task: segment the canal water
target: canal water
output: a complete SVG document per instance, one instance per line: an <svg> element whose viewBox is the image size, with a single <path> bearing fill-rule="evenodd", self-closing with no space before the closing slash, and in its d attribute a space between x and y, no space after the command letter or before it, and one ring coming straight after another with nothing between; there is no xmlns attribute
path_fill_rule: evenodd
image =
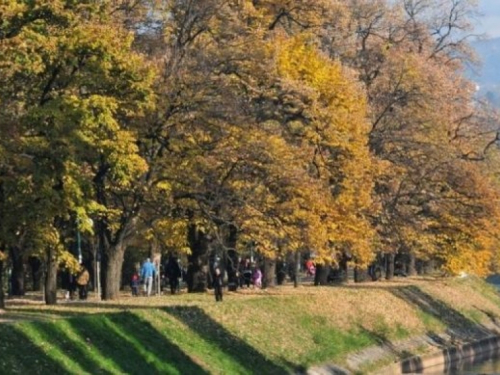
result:
<svg viewBox="0 0 500 375"><path fill-rule="evenodd" d="M481 358L478 358L472 363L468 361L461 363L455 363L448 366L446 371L443 371L443 366L437 366L435 369L429 368L424 369L423 374L426 375L476 375L495 374L500 375L500 356L497 352L493 358L487 355Z"/></svg>
<svg viewBox="0 0 500 375"><path fill-rule="evenodd" d="M492 374L496 374L500 375L500 353L496 352L492 358L485 358L479 359L473 363L465 363L456 367L459 367L448 372L448 374L461 375L469 375ZM496 274L498 275L493 275L487 278L486 281L493 285L500 291L500 275Z"/></svg>
<svg viewBox="0 0 500 375"><path fill-rule="evenodd" d="M453 373L459 375L468 375L491 374L500 374L500 359L496 358L498 359L489 360L483 363L471 366L470 368L465 368L460 371Z"/></svg>
<svg viewBox="0 0 500 375"><path fill-rule="evenodd" d="M445 366L446 370L443 372L443 366L440 366L434 370L431 368L425 369L424 374L427 375L489 375L495 374L500 375L500 350L496 350L477 357L472 361L466 359L462 362L458 363L452 363ZM500 293L500 274L490 276L486 280L487 282L496 287Z"/></svg>

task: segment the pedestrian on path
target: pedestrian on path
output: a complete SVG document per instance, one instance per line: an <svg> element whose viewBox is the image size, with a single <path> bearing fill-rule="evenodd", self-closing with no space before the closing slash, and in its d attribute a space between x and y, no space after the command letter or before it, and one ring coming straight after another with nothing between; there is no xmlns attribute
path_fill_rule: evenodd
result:
<svg viewBox="0 0 500 375"><path fill-rule="evenodd" d="M154 265L151 261L149 257L144 263L141 269L141 279L143 280L144 286L144 293L148 296L150 296L152 291L153 279L156 273L156 269Z"/></svg>
<svg viewBox="0 0 500 375"><path fill-rule="evenodd" d="M87 298L87 286L89 282L90 277L89 273L86 268L82 265L81 264L80 269L76 279L76 283L78 287L79 295L79 299L82 300L86 300Z"/></svg>
<svg viewBox="0 0 500 375"><path fill-rule="evenodd" d="M217 266L214 271L213 284L215 298L216 302L222 302L223 296L223 290L222 292L223 284L222 275L220 270Z"/></svg>

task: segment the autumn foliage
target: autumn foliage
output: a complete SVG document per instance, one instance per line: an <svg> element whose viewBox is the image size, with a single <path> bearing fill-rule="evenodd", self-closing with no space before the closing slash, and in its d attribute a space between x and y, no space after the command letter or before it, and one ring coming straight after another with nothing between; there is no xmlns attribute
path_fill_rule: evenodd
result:
<svg viewBox="0 0 500 375"><path fill-rule="evenodd" d="M146 243L157 252L194 253L193 244L203 237L209 249L245 251L250 245L266 260L298 252L314 253L318 264L337 264L342 257L364 269L380 254L404 254L414 260L435 261L446 274L469 272L483 276L497 269L499 237L496 223L500 220L496 113L475 102L473 86L463 75L465 64L474 60L465 37L474 7L468 0L410 2L406 1L322 1L318 0L246 1L38 1L7 0L0 3L0 250L25 257L34 255L52 264L71 264L71 243L75 229L96 242L103 261L104 298L116 298L124 255L130 246Z"/></svg>

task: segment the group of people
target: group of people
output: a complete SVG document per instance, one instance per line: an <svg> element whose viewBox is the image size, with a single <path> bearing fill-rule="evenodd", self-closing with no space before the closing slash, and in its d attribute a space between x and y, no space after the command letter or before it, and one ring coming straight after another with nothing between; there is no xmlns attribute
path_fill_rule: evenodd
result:
<svg viewBox="0 0 500 375"><path fill-rule="evenodd" d="M158 272L157 268L150 258L147 258L140 268L140 273L136 271L132 274L130 285L133 296L139 296L139 291L142 283L144 295L151 296L153 291L154 279ZM242 288L245 286L249 289L252 284L255 288L261 288L263 275L259 266L251 261L248 257L239 261L236 273L237 283L232 283ZM88 293L87 291L90 278L89 272L82 263L77 273L69 273L69 279L68 292L66 298L73 300L77 291L80 300L86 300ZM171 294L176 294L179 290L179 280L182 276L182 270L179 259L174 256L170 256L164 267L164 273L163 277L168 280ZM222 301L223 295L223 274L218 265L213 269L212 282L216 301ZM315 270L314 264L312 260L308 259L305 264L306 271L308 275L314 276Z"/></svg>
<svg viewBox="0 0 500 375"><path fill-rule="evenodd" d="M256 264L251 262L247 257L239 262L238 269L236 273L236 277L238 282L239 287L242 288L246 285L249 289L251 284L256 288L262 288L262 279L263 275L260 267ZM214 290L215 300L218 302L222 301L223 295L223 275L220 268L217 265L214 269L212 279L212 285Z"/></svg>
<svg viewBox="0 0 500 375"><path fill-rule="evenodd" d="M136 272L132 275L131 284L132 296L138 296L139 294L140 283L143 283L144 295L151 296L153 286L153 282L159 271L150 258L147 258L145 262L141 265L140 274ZM179 290L179 280L182 275L182 270L178 258L174 256L170 256L164 267L165 272L163 276L168 280L171 294L176 294Z"/></svg>
<svg viewBox="0 0 500 375"><path fill-rule="evenodd" d="M153 285L155 277L159 271L150 258L147 258L140 268L140 272L134 272L131 279L130 285L133 296L139 296L139 291L142 283L144 295L151 296L153 289ZM239 287L243 288L245 285L248 289L252 285L256 288L261 288L263 275L260 267L247 258L240 261L237 273ZM179 263L179 259L174 256L170 256L163 268L164 272L163 277L168 280L171 295L179 292L179 280L182 275L182 269ZM212 279L211 281L216 301L222 301L223 297L223 273L218 265L213 268Z"/></svg>
<svg viewBox="0 0 500 375"><path fill-rule="evenodd" d="M133 296L139 296L139 287L141 283L143 284L144 294L148 296L151 296L153 288L153 280L157 273L156 267L149 257L141 266L140 273L134 272L131 279L131 290Z"/></svg>
<svg viewBox="0 0 500 375"><path fill-rule="evenodd" d="M261 268L251 262L249 258L244 258L246 259L241 260L238 269L238 274L239 287L243 288L245 285L248 289L252 283L257 289L262 287L262 273Z"/></svg>

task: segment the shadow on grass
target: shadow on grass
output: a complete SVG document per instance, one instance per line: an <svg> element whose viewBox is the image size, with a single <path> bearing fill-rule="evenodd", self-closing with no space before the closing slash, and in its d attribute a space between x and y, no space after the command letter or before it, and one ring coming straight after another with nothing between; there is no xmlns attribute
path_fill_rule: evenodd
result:
<svg viewBox="0 0 500 375"><path fill-rule="evenodd" d="M375 331L376 330L369 330L361 326L359 328L360 332L365 334L370 337L376 342L378 346L383 347L389 352L393 355L401 360L408 358L413 356L414 354L406 350L402 350L395 344L390 340L383 334Z"/></svg>
<svg viewBox="0 0 500 375"><path fill-rule="evenodd" d="M406 301L412 304L422 311L432 316L443 323L447 328L448 332L452 338L463 339L470 339L476 337L483 337L494 333L486 327L473 321L449 305L441 301L436 299L415 286L405 286L389 289L393 295ZM432 332L428 335L432 340Z"/></svg>
<svg viewBox="0 0 500 375"><path fill-rule="evenodd" d="M457 344L471 342L488 337L498 336L497 332L469 318L449 304L435 298L418 287L413 285L391 286L391 287L356 285L351 288L360 289L378 289L390 292L395 296L412 305L417 309L439 321L445 326L447 335L441 335L430 330L426 334L429 343L441 349L445 360L445 373L454 374L457 366L463 363L457 363L454 357ZM424 359L418 355L414 356L411 352L400 349L383 334L360 327L361 331L372 337L379 345L384 347L401 360L401 373L422 373L424 365ZM495 325L500 326L500 318L495 315L475 306L476 309L486 315Z"/></svg>
<svg viewBox="0 0 500 375"><path fill-rule="evenodd" d="M284 374L289 373L289 370L275 363L268 359L260 352L234 335L210 317L201 309L195 306L173 306L162 309L188 326L205 340L217 346L219 350L229 355L250 373L269 374Z"/></svg>
<svg viewBox="0 0 500 375"><path fill-rule="evenodd" d="M55 323L51 324L47 324L40 322L34 322L30 325L37 334L38 334L42 341L50 343L55 348L51 351L57 351L60 358L74 362L75 367L79 366L78 372L85 371L94 374L109 374L110 372L100 368L99 361L94 359L89 347L84 338L74 338L69 335L60 324Z"/></svg>
<svg viewBox="0 0 500 375"><path fill-rule="evenodd" d="M480 308L476 306L474 306L477 310L482 312L484 314L490 319L491 323L498 327L500 327L500 317L496 314L488 310L485 310Z"/></svg>
<svg viewBox="0 0 500 375"><path fill-rule="evenodd" d="M120 373L135 374L209 374L198 365L175 344L162 335L148 322L129 312L122 313L110 314L103 316L90 316L84 319L73 319L69 320L70 325L78 335L86 340L102 357L113 359L113 365L121 369Z"/></svg>
<svg viewBox="0 0 500 375"><path fill-rule="evenodd" d="M17 320L21 321L26 320L44 320L51 319L55 317L69 318L74 317L89 316L102 313L116 313L126 311L149 309L160 309L166 305L161 303L149 305L121 304L105 302L100 303L83 301L79 302L61 303L54 306L40 305L44 307L37 307L9 306L5 311L7 312L1 318L5 320ZM96 309L101 311L95 311Z"/></svg>
<svg viewBox="0 0 500 375"><path fill-rule="evenodd" d="M59 363L47 356L38 346L33 343L31 338L26 336L16 325L5 324L0 326L0 373L7 374L45 374L49 373L60 374L66 373L64 367Z"/></svg>
<svg viewBox="0 0 500 375"><path fill-rule="evenodd" d="M34 334L29 337L15 325L0 325L0 373L48 374L52 373L127 374L207 374L209 373L197 364L176 345L160 333L148 322L130 312L90 316L48 323L42 322L26 322L24 330ZM52 359L33 343L44 345L50 344Z"/></svg>

